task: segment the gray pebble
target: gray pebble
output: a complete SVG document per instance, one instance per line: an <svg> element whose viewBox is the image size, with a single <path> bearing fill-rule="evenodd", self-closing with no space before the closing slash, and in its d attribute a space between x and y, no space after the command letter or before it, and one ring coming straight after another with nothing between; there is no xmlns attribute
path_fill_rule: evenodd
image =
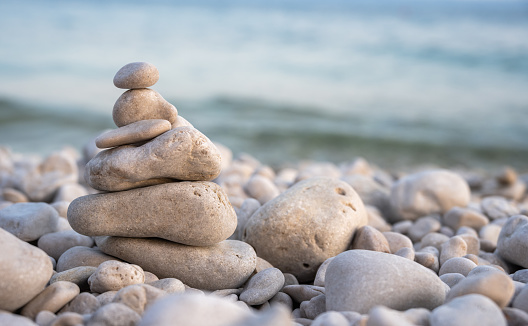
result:
<svg viewBox="0 0 528 326"><path fill-rule="evenodd" d="M490 299L482 295L476 294L471 294L459 297L433 310L430 317L430 326L472 325L487 326L506 326L507 323L499 307Z"/></svg>
<svg viewBox="0 0 528 326"><path fill-rule="evenodd" d="M80 234L73 230L66 230L64 231L54 232L43 235L38 241L38 247L45 251L47 254L57 260L58 260L63 253L67 250L73 247L77 246L92 247L94 244L93 238Z"/></svg>
<svg viewBox="0 0 528 326"><path fill-rule="evenodd" d="M157 68L152 64L145 62L133 62L121 67L114 77L113 82L116 87L124 89L128 89L145 88L153 86L159 79L159 72Z"/></svg>
<svg viewBox="0 0 528 326"><path fill-rule="evenodd" d="M276 268L268 268L258 273L249 279L240 296L240 300L245 302L250 305L259 305L269 300L279 292L284 284L284 277L281 271Z"/></svg>
<svg viewBox="0 0 528 326"><path fill-rule="evenodd" d="M24 241L31 241L36 240L45 234L57 231L57 227L59 216L56 210L48 204L44 203L17 203L0 210L0 227Z"/></svg>
<svg viewBox="0 0 528 326"><path fill-rule="evenodd" d="M135 325L141 320L141 316L133 310L127 306L123 304L119 303L110 303L100 307L95 313L93 313L86 323L86 326L115 325Z"/></svg>

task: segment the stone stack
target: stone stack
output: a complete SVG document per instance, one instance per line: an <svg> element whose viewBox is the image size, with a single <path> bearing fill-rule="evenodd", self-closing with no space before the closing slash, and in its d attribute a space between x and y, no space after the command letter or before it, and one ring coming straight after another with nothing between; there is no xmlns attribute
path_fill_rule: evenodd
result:
<svg viewBox="0 0 528 326"><path fill-rule="evenodd" d="M209 180L216 178L221 171L221 155L213 143L178 114L177 109L151 88L159 79L158 70L152 64L141 62L127 64L119 70L114 79L115 87L128 89L117 101L113 109L113 119L118 128L104 133L96 139L96 146L105 149L87 163L85 174L85 179L90 186L103 192L78 198L71 203L68 210L68 219L73 229L82 234L95 237L97 245L103 252L140 266L162 278L177 278L190 287L209 290L240 287L250 276L256 265L256 255L252 247L243 242L226 240L235 230L237 222L236 214L222 188Z"/></svg>

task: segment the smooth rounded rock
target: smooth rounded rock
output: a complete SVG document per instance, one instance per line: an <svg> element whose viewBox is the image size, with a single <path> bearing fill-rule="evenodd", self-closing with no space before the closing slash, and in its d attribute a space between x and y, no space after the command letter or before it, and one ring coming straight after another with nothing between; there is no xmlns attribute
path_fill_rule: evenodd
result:
<svg viewBox="0 0 528 326"><path fill-rule="evenodd" d="M268 268L259 272L249 279L239 297L241 301L245 302L249 305L260 305L269 300L279 292L284 284L284 277L281 271L276 268Z"/></svg>
<svg viewBox="0 0 528 326"><path fill-rule="evenodd" d="M78 246L92 247L95 244L92 238L78 233L73 230L66 230L64 231L54 232L43 235L38 241L38 247L45 251L47 254L57 260L58 260L63 253L67 250L73 247Z"/></svg>
<svg viewBox="0 0 528 326"><path fill-rule="evenodd" d="M53 272L53 267L48 255L44 251L21 240L10 233L0 228L0 247L2 252L0 255L0 310L13 311L23 306L44 289Z"/></svg>
<svg viewBox="0 0 528 326"><path fill-rule="evenodd" d="M506 306L515 292L515 288L512 281L509 276L502 272L497 271L495 272L490 272L470 275L452 287L450 292L447 294L446 301L449 301L457 297L469 294L481 294L491 299L501 308Z"/></svg>
<svg viewBox="0 0 528 326"><path fill-rule="evenodd" d="M395 253L399 250L405 247L408 248L412 249L413 248L413 244L411 240L406 236L402 234L395 232L383 232L383 234L387 241L389 245L390 251L391 253Z"/></svg>
<svg viewBox="0 0 528 326"><path fill-rule="evenodd" d="M83 292L78 295L63 308L60 312L62 314L66 312L74 312L80 314L90 314L96 311L100 306L100 304L96 297L92 294L87 292Z"/></svg>
<svg viewBox="0 0 528 326"><path fill-rule="evenodd" d="M184 293L185 291L185 285L179 280L175 278L163 278L156 281L149 283L149 285L153 286L162 290L168 293L169 294L180 293Z"/></svg>
<svg viewBox="0 0 528 326"><path fill-rule="evenodd" d="M358 228L355 233L354 238L351 244L350 249L359 249L377 251L381 252L390 253L390 248L389 244L387 240L381 232L377 230L373 227L369 225Z"/></svg>
<svg viewBox="0 0 528 326"><path fill-rule="evenodd" d="M179 244L160 239L151 239L108 237L96 237L96 243L104 252L140 266L154 273L161 278L177 278L190 287L207 290L214 290L240 287L248 279L255 269L256 263L256 254L252 247L243 242L232 240L227 240L208 247L193 247Z"/></svg>
<svg viewBox="0 0 528 326"><path fill-rule="evenodd" d="M159 93L151 89L144 88L142 89L135 89L126 91L119 97L114 106L112 114L114 122L118 127L121 127L141 120L158 119L168 120L171 124L176 121L178 114L177 109L163 98Z"/></svg>
<svg viewBox="0 0 528 326"><path fill-rule="evenodd" d="M433 309L442 304L445 298L445 286L438 276L430 270L410 260L394 255L372 251L358 250L351 250L336 256L327 268L325 284L327 300L327 310L346 311L355 311L361 313L366 313L373 307L377 305L383 305L391 309L402 310L421 307L429 309Z"/></svg>
<svg viewBox="0 0 528 326"><path fill-rule="evenodd" d="M96 146L101 149L137 143L150 140L171 129L171 124L168 120L158 119L151 119L147 120L141 120L113 130L108 131L102 134L95 139Z"/></svg>
<svg viewBox="0 0 528 326"><path fill-rule="evenodd" d="M457 284L462 280L465 279L465 276L459 273L445 273L440 276L440 279L451 288Z"/></svg>
<svg viewBox="0 0 528 326"><path fill-rule="evenodd" d="M397 216L397 220L415 220L420 217L437 213L443 214L455 206L466 207L470 200L470 190L466 181L457 174L446 170L432 170L409 175L402 178L393 184L391 191L391 205Z"/></svg>
<svg viewBox="0 0 528 326"><path fill-rule="evenodd" d="M448 226L454 230L458 230L461 226L467 226L472 228L478 231L485 225L489 223L488 218L484 215L474 210L466 208L454 207L443 215L443 223Z"/></svg>
<svg viewBox="0 0 528 326"><path fill-rule="evenodd" d="M76 267L83 266L89 266L98 267L102 262L110 260L117 260L117 258L105 254L98 248L94 247L92 248L80 246L76 246L69 249L63 253L57 262L56 271L59 273Z"/></svg>
<svg viewBox="0 0 528 326"><path fill-rule="evenodd" d="M221 170L221 156L218 150L208 138L196 129L188 127L180 127L166 132L152 140L140 146L126 145L113 148L102 151L86 164L85 179L90 186L101 191L120 191L174 181L174 180L203 181L211 180L218 176Z"/></svg>
<svg viewBox="0 0 528 326"><path fill-rule="evenodd" d="M511 305L515 308L523 310L523 311L528 313L528 285L524 285L524 286L519 292L516 296Z"/></svg>
<svg viewBox="0 0 528 326"><path fill-rule="evenodd" d="M36 326L39 324L34 323L31 319L15 314L0 311L0 325L4 325L29 326Z"/></svg>
<svg viewBox="0 0 528 326"><path fill-rule="evenodd" d="M1 228L11 233L23 241L31 241L36 240L45 234L57 231L59 215L56 210L48 204L44 203L17 203L0 210L0 228Z"/></svg>
<svg viewBox="0 0 528 326"><path fill-rule="evenodd" d="M70 282L60 281L50 285L29 302L21 311L21 315L34 319L39 312L45 310L55 313L73 299L80 293L80 288L75 284Z"/></svg>
<svg viewBox="0 0 528 326"><path fill-rule="evenodd" d="M440 277L444 274L451 273L459 273L465 276L467 276L471 270L478 266L474 262L468 259L460 257L454 257L444 262L440 268L439 273Z"/></svg>
<svg viewBox="0 0 528 326"><path fill-rule="evenodd" d="M499 307L491 300L483 295L475 294L471 294L459 297L433 310L430 316L430 326L442 326L465 325L494 326L506 326L507 323Z"/></svg>
<svg viewBox="0 0 528 326"><path fill-rule="evenodd" d="M100 307L95 313L94 312L85 324L86 326L115 325L128 325L132 326L137 324L141 320L141 316L136 312L127 306L121 303L110 303Z"/></svg>
<svg viewBox="0 0 528 326"><path fill-rule="evenodd" d="M106 261L100 264L94 273L89 277L88 282L90 286L90 291L98 293L103 293L109 291L117 291L129 285L144 283L145 277L142 267L133 264L129 264L122 262L110 260L111 261Z"/></svg>
<svg viewBox="0 0 528 326"><path fill-rule="evenodd" d="M327 311L317 316L311 324L311 326L347 326L351 325L346 317L342 314L338 312L334 311Z"/></svg>
<svg viewBox="0 0 528 326"><path fill-rule="evenodd" d="M159 72L157 68L152 64L145 62L132 62L120 68L114 77L113 80L114 85L118 88L125 89L133 89L150 87L154 85L159 79Z"/></svg>
<svg viewBox="0 0 528 326"><path fill-rule="evenodd" d="M508 261L508 262L516 264L525 268L528 268L528 217L524 215L516 215L509 218L503 227L500 233L496 251L498 255Z"/></svg>
<svg viewBox="0 0 528 326"><path fill-rule="evenodd" d="M98 269L93 266L79 266L60 272L56 273L52 276L50 280L50 284L60 281L66 281L74 283L78 285L82 290L89 289L88 278Z"/></svg>
<svg viewBox="0 0 528 326"><path fill-rule="evenodd" d="M331 257L323 262L320 267L319 267L314 280L314 285L324 287L325 283L326 273L328 266L333 259L335 257Z"/></svg>
<svg viewBox="0 0 528 326"><path fill-rule="evenodd" d="M337 179L322 177L317 177L300 182L295 185L257 210L249 220L246 225L242 239L254 247L259 256L265 259L285 273L290 273L296 276L301 282L313 280L319 266L327 259L334 256L347 249L357 228L367 224L367 215L361 200L355 191L346 183Z"/></svg>
<svg viewBox="0 0 528 326"><path fill-rule="evenodd" d="M258 200L260 204L264 204L269 201L278 196L280 192L273 182L269 179L263 176L257 174L251 177L248 181L244 187L249 196Z"/></svg>
<svg viewBox="0 0 528 326"><path fill-rule="evenodd" d="M448 260L455 257L461 257L467 255L467 244L462 237L458 236L452 237L441 245L440 255L439 257L440 265L442 265Z"/></svg>
<svg viewBox="0 0 528 326"><path fill-rule="evenodd" d="M235 231L237 220L236 214L222 188L213 182L200 181L202 182L185 182L171 183L113 193L95 194L79 198L72 202L68 211L68 218L72 227L79 233L92 236L97 236L148 237L158 237L183 244L195 246L209 246L226 239Z"/></svg>

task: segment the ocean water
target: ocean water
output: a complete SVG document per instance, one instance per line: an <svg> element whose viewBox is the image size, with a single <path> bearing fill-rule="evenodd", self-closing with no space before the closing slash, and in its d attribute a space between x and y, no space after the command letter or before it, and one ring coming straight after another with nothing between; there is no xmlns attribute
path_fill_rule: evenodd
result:
<svg viewBox="0 0 528 326"><path fill-rule="evenodd" d="M79 148L103 130L112 127L111 111L114 103L123 91L113 87L112 79L116 71L127 62L147 61L157 65L161 80L152 87L178 108L180 114L213 140L225 144L236 153L247 152L269 165L308 159L342 162L361 156L382 167L395 168L431 163L442 166L482 167L492 169L508 164L528 173L528 1L387 1L262 1L81 1L19 1L5 0L0 2L0 145L10 146L13 151L46 154L67 144Z"/></svg>

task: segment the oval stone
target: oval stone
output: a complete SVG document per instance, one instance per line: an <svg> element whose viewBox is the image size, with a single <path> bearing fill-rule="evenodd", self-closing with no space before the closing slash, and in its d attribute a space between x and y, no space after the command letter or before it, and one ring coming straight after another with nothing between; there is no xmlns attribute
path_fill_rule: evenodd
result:
<svg viewBox="0 0 528 326"><path fill-rule="evenodd" d="M68 219L73 229L82 234L93 236L100 236L104 235L130 237L158 237L183 244L195 246L205 246L212 245L228 238L235 231L237 220L236 214L222 188L213 182L200 181L202 182L186 182L170 183L120 192L90 195L78 198L71 203L68 212Z"/></svg>
<svg viewBox="0 0 528 326"><path fill-rule="evenodd" d="M528 251L528 217L524 215L516 215L508 218L507 222L501 229L497 245L497 254L507 261L516 264L525 268L528 268L528 255L526 254Z"/></svg>
<svg viewBox="0 0 528 326"><path fill-rule="evenodd" d="M124 66L118 71L114 77L113 82L116 87L123 89L133 89L150 87L154 85L159 79L159 72L157 68L152 64L145 62L134 62L128 64Z"/></svg>
<svg viewBox="0 0 528 326"><path fill-rule="evenodd" d="M102 151L86 164L85 179L90 186L96 189L104 191L119 191L169 182L176 180L203 181L211 180L217 177L221 170L221 156L219 151L209 139L196 129L188 127L182 127L168 131L141 146L128 145L122 146Z"/></svg>
<svg viewBox="0 0 528 326"><path fill-rule="evenodd" d="M327 259L345 251L348 247L354 235L356 228L367 224L367 214L361 200L353 188L343 181L336 179L324 177L318 177L299 182L279 196L266 203L255 212L245 226L243 240L254 247L258 255L268 261L283 272L295 275L300 282L312 281L320 265Z"/></svg>
<svg viewBox="0 0 528 326"><path fill-rule="evenodd" d="M268 301L280 291L284 284L284 276L280 270L276 268L267 268L253 276L246 284L240 296L240 300L245 302L249 305L259 305Z"/></svg>
<svg viewBox="0 0 528 326"><path fill-rule="evenodd" d="M402 178L393 184L391 191L391 205L394 211L397 215L396 220L415 220L420 217L432 214L439 213L444 214L455 206L466 207L470 200L470 189L467 183L462 177L455 173L445 170L432 170L409 175Z"/></svg>
<svg viewBox="0 0 528 326"><path fill-rule="evenodd" d="M404 310L423 307L431 310L444 303L446 292L445 285L435 273L419 264L399 256L379 252L362 250L350 250L336 256L329 265L326 272L325 284L327 300L327 310L344 311L354 311L364 314L377 305L381 305L398 310Z"/></svg>
<svg viewBox="0 0 528 326"><path fill-rule="evenodd" d="M51 261L46 253L40 249L25 242L19 239L10 233L0 228L0 246L1 250L0 259L0 310L13 311L23 306L44 289L46 284L52 275L53 269Z"/></svg>
<svg viewBox="0 0 528 326"><path fill-rule="evenodd" d="M138 265L162 278L175 278L180 280L185 284L193 288L208 290L229 289L241 287L251 275L255 269L256 263L256 254L252 247L242 241L227 240L208 247L198 247L188 246L160 239L123 238L119 237L96 237L96 242L100 249L106 253L120 258L128 262Z"/></svg>
<svg viewBox="0 0 528 326"><path fill-rule="evenodd" d="M59 273L81 266L87 266L98 267L102 262L110 260L117 260L116 258L105 254L100 250L96 247L91 248L89 247L77 246L69 249L63 253L57 262L56 271Z"/></svg>
<svg viewBox="0 0 528 326"><path fill-rule="evenodd" d="M39 312L45 310L55 313L78 295L80 291L79 287L74 283L63 281L58 281L47 287L28 303L21 311L21 315L34 319Z"/></svg>
<svg viewBox="0 0 528 326"><path fill-rule="evenodd" d="M119 97L114 106L112 114L115 124L120 127L142 120L157 119L161 119L168 120L171 124L176 121L178 114L177 109L163 98L159 93L151 89L145 88L140 89L135 89L126 91Z"/></svg>
<svg viewBox="0 0 528 326"><path fill-rule="evenodd" d="M499 307L490 299L482 295L476 294L470 294L456 298L432 311L429 322L431 326L473 325L486 326L506 326L507 322Z"/></svg>
<svg viewBox="0 0 528 326"><path fill-rule="evenodd" d="M45 234L57 231L59 215L56 210L48 204L44 203L17 203L0 210L0 227L24 241L31 241L36 240Z"/></svg>
<svg viewBox="0 0 528 326"><path fill-rule="evenodd" d="M138 143L152 139L171 129L171 124L168 120L158 119L152 119L148 120L141 120L113 130L108 131L102 134L95 139L96 146L99 148L109 148L124 145Z"/></svg>
<svg viewBox="0 0 528 326"><path fill-rule="evenodd" d="M49 233L41 237L38 241L38 247L45 251L48 255L52 257L57 261L63 253L67 250L73 247L78 246L92 247L94 243L93 239L87 236L78 233L73 230L66 230L62 231Z"/></svg>

